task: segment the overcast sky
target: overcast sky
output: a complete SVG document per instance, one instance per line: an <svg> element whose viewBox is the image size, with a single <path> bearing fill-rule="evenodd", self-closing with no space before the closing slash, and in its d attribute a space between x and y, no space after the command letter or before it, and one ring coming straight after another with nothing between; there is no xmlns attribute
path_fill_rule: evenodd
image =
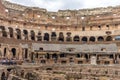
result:
<svg viewBox="0 0 120 80"><path fill-rule="evenodd" d="M36 7L45 8L49 11L55 11L69 9L73 9L71 10L76 9L91 8L99 7L114 6L120 5L120 0L7 0L9 1L20 4L28 6Z"/></svg>

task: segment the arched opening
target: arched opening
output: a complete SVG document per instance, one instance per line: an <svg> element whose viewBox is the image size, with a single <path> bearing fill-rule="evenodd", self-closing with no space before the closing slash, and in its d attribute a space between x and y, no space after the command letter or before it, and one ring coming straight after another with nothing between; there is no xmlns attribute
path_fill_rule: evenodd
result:
<svg viewBox="0 0 120 80"><path fill-rule="evenodd" d="M71 32L67 32L66 35L67 33L66 41L70 42L71 40L72 42Z"/></svg>
<svg viewBox="0 0 120 80"><path fill-rule="evenodd" d="M111 36L107 36L106 41L112 41L112 37Z"/></svg>
<svg viewBox="0 0 120 80"><path fill-rule="evenodd" d="M2 35L3 37L7 37L7 33L4 26L0 26L0 28L2 31Z"/></svg>
<svg viewBox="0 0 120 80"><path fill-rule="evenodd" d="M58 41L62 41L63 43L64 40L64 36L62 32L59 33Z"/></svg>
<svg viewBox="0 0 120 80"><path fill-rule="evenodd" d="M32 29L31 32L31 40L35 40L35 33Z"/></svg>
<svg viewBox="0 0 120 80"><path fill-rule="evenodd" d="M44 41L49 41L49 34L48 33L44 33Z"/></svg>
<svg viewBox="0 0 120 80"><path fill-rule="evenodd" d="M87 37L83 37L82 40L82 42L87 42L88 38L87 40Z"/></svg>
<svg viewBox="0 0 120 80"><path fill-rule="evenodd" d="M88 58L88 54L85 54L84 56L88 61L89 56Z"/></svg>
<svg viewBox="0 0 120 80"><path fill-rule="evenodd" d="M66 57L64 53L62 53L61 55L60 53L60 58Z"/></svg>
<svg viewBox="0 0 120 80"><path fill-rule="evenodd" d="M52 58L53 58L55 63L57 63L58 56L55 52L53 55L52 53Z"/></svg>
<svg viewBox="0 0 120 80"><path fill-rule="evenodd" d="M24 35L24 39L27 40L28 40L28 31L27 30L23 30Z"/></svg>
<svg viewBox="0 0 120 80"><path fill-rule="evenodd" d="M5 72L2 72L1 76L1 80L6 80Z"/></svg>
<svg viewBox="0 0 120 80"><path fill-rule="evenodd" d="M17 39L21 39L21 30L20 29L16 29L17 35Z"/></svg>
<svg viewBox="0 0 120 80"><path fill-rule="evenodd" d="M44 64L47 62L45 60L41 60L41 63Z"/></svg>
<svg viewBox="0 0 120 80"><path fill-rule="evenodd" d="M99 38L98 36L98 41L104 41L104 39L101 35Z"/></svg>
<svg viewBox="0 0 120 80"><path fill-rule="evenodd" d="M51 40L54 41L56 40L56 35L57 37L56 32L52 32L51 35Z"/></svg>
<svg viewBox="0 0 120 80"><path fill-rule="evenodd" d="M80 54L76 54L76 57L79 58L80 58Z"/></svg>
<svg viewBox="0 0 120 80"><path fill-rule="evenodd" d="M2 32L2 35L3 37L7 37L7 33L4 29Z"/></svg>
<svg viewBox="0 0 120 80"><path fill-rule="evenodd" d="M101 26L99 24L98 29L99 30L101 30Z"/></svg>
<svg viewBox="0 0 120 80"><path fill-rule="evenodd" d="M7 68L7 70L9 73L12 69L13 68Z"/></svg>
<svg viewBox="0 0 120 80"><path fill-rule="evenodd" d="M48 59L50 59L50 54L48 52L46 55L47 60Z"/></svg>
<svg viewBox="0 0 120 80"><path fill-rule="evenodd" d="M95 42L95 37L90 37L90 40L88 41Z"/></svg>
<svg viewBox="0 0 120 80"><path fill-rule="evenodd" d="M58 56L55 52L53 55L52 53L52 58L57 59L58 57Z"/></svg>
<svg viewBox="0 0 120 80"><path fill-rule="evenodd" d="M10 38L13 38L13 28L9 27L8 29L9 29Z"/></svg>
<svg viewBox="0 0 120 80"><path fill-rule="evenodd" d="M74 62L74 60L72 56L70 59L69 57L69 61L70 63Z"/></svg>
<svg viewBox="0 0 120 80"><path fill-rule="evenodd" d="M37 41L42 41L42 39L41 32L38 32Z"/></svg>
<svg viewBox="0 0 120 80"><path fill-rule="evenodd" d="M4 48L4 58L6 55L6 48Z"/></svg>
<svg viewBox="0 0 120 80"><path fill-rule="evenodd" d="M120 40L120 36L115 36L115 40L118 41Z"/></svg>
<svg viewBox="0 0 120 80"><path fill-rule="evenodd" d="M40 47L39 50L42 51L44 50L43 47Z"/></svg>
<svg viewBox="0 0 120 80"><path fill-rule="evenodd" d="M28 49L25 49L25 57L27 60L28 56Z"/></svg>
<svg viewBox="0 0 120 80"><path fill-rule="evenodd" d="M74 36L74 40L75 42L79 42L80 41L80 37L78 36Z"/></svg>
<svg viewBox="0 0 120 80"><path fill-rule="evenodd" d="M39 55L37 54L39 53L36 53L36 57L37 59Z"/></svg>
<svg viewBox="0 0 120 80"><path fill-rule="evenodd" d="M114 57L112 53L110 56L109 54L109 58L113 59Z"/></svg>
<svg viewBox="0 0 120 80"><path fill-rule="evenodd" d="M14 48L11 49L13 56L14 58L16 55L16 49Z"/></svg>
<svg viewBox="0 0 120 80"><path fill-rule="evenodd" d="M34 53L31 53L31 60L33 60Z"/></svg>

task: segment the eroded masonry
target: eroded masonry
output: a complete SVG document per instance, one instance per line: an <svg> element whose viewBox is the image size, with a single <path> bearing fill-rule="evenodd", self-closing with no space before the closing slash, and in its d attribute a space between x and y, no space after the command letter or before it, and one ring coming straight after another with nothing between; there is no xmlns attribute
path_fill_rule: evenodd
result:
<svg viewBox="0 0 120 80"><path fill-rule="evenodd" d="M51 12L46 10L46 9L34 7L29 7L9 2L4 0L0 0L0 54L1 66L0 72L1 76L1 80L7 79L14 80L119 80L120 78L120 21L120 6L113 7L99 8L90 9L70 10L59 10L56 12ZM10 66L5 66L9 64L13 64Z"/></svg>

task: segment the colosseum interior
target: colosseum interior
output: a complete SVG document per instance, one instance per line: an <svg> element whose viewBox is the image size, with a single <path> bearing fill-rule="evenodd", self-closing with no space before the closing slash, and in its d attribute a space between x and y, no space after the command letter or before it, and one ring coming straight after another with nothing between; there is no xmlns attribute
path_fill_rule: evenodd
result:
<svg viewBox="0 0 120 80"><path fill-rule="evenodd" d="M120 80L120 23L120 6L110 7L105 7L89 9L71 10L59 10L56 12L50 12L45 9L36 7L29 7L9 2L4 0L0 0L0 79L3 80Z"/></svg>

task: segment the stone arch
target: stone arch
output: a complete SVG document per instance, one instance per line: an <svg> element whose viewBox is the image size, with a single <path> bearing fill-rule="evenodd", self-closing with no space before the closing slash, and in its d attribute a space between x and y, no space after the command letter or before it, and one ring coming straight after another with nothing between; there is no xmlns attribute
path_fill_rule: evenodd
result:
<svg viewBox="0 0 120 80"><path fill-rule="evenodd" d="M72 40L71 34L73 33L70 32L68 32L66 33L67 37L66 35L66 40L67 42L71 42Z"/></svg>
<svg viewBox="0 0 120 80"><path fill-rule="evenodd" d="M44 39L45 41L49 41L49 33L44 33Z"/></svg>
<svg viewBox="0 0 120 80"><path fill-rule="evenodd" d="M95 37L93 36L89 38L90 43L91 42L95 42Z"/></svg>
<svg viewBox="0 0 120 80"><path fill-rule="evenodd" d="M51 35L51 40L54 41L55 41L57 36L56 33L57 32L52 32Z"/></svg>
<svg viewBox="0 0 120 80"><path fill-rule="evenodd" d="M27 30L23 30L23 33L25 38L23 39L28 40L28 31Z"/></svg>
<svg viewBox="0 0 120 80"><path fill-rule="evenodd" d="M84 57L88 60L89 57L88 54L84 54Z"/></svg>
<svg viewBox="0 0 120 80"><path fill-rule="evenodd" d="M63 42L64 41L64 37L63 32L60 32L59 34L58 41L62 41Z"/></svg>
<svg viewBox="0 0 120 80"><path fill-rule="evenodd" d="M4 52L3 56L5 57L6 55L7 50L6 52L6 50L8 49L4 48Z"/></svg>
<svg viewBox="0 0 120 80"><path fill-rule="evenodd" d="M0 28L2 31L2 37L7 37L7 33L4 26L0 26Z"/></svg>
<svg viewBox="0 0 120 80"><path fill-rule="evenodd" d="M13 28L11 27L8 28L9 30L10 39L11 38L15 37L13 35Z"/></svg>
<svg viewBox="0 0 120 80"><path fill-rule="evenodd" d="M27 60L28 56L28 50L29 49L25 48L25 57Z"/></svg>
<svg viewBox="0 0 120 80"><path fill-rule="evenodd" d="M53 55L52 53L52 57L55 63L57 63L58 56L55 52Z"/></svg>
<svg viewBox="0 0 120 80"><path fill-rule="evenodd" d="M111 36L107 36L106 39L106 41L112 41L112 37Z"/></svg>
<svg viewBox="0 0 120 80"><path fill-rule="evenodd" d="M56 37L56 35L57 37L56 32L52 32L51 35L51 37Z"/></svg>
<svg viewBox="0 0 120 80"><path fill-rule="evenodd" d="M42 59L41 62L43 64L47 63L46 62L46 60Z"/></svg>
<svg viewBox="0 0 120 80"><path fill-rule="evenodd" d="M6 80L6 77L5 72L2 72L1 76L1 80Z"/></svg>
<svg viewBox="0 0 120 80"><path fill-rule="evenodd" d="M42 39L41 32L38 32L37 41L42 41Z"/></svg>
<svg viewBox="0 0 120 80"><path fill-rule="evenodd" d="M11 49L13 57L17 56L16 55L16 49L14 48Z"/></svg>
<svg viewBox="0 0 120 80"><path fill-rule="evenodd" d="M87 37L82 37L82 42L87 42L88 41Z"/></svg>
<svg viewBox="0 0 120 80"><path fill-rule="evenodd" d="M7 37L7 33L4 29L2 32L2 35L3 37Z"/></svg>
<svg viewBox="0 0 120 80"><path fill-rule="evenodd" d="M40 57L39 56L38 52L37 54L36 52L36 58Z"/></svg>
<svg viewBox="0 0 120 80"><path fill-rule="evenodd" d="M47 60L48 59L50 59L50 54L48 52L46 55Z"/></svg>
<svg viewBox="0 0 120 80"><path fill-rule="evenodd" d="M77 42L81 41L80 40L80 37L78 36L74 36L73 40Z"/></svg>
<svg viewBox="0 0 120 80"><path fill-rule="evenodd" d="M58 57L58 56L55 52L53 55L52 53L52 58L53 58L57 59Z"/></svg>
<svg viewBox="0 0 120 80"><path fill-rule="evenodd" d="M34 53L32 51L31 56L31 60L35 59L34 58Z"/></svg>
<svg viewBox="0 0 120 80"><path fill-rule="evenodd" d="M63 53L60 54L61 59L62 57L66 57L67 56Z"/></svg>
<svg viewBox="0 0 120 80"><path fill-rule="evenodd" d="M31 40L35 40L35 33L32 29L30 33L31 33Z"/></svg>
<svg viewBox="0 0 120 80"><path fill-rule="evenodd" d="M104 41L104 38L101 36L100 36L96 39L99 41Z"/></svg>
<svg viewBox="0 0 120 80"><path fill-rule="evenodd" d="M76 54L76 57L79 58L81 57L80 54Z"/></svg>
<svg viewBox="0 0 120 80"><path fill-rule="evenodd" d="M20 29L16 29L17 34L15 35L17 35L17 39L21 39L21 30Z"/></svg>

